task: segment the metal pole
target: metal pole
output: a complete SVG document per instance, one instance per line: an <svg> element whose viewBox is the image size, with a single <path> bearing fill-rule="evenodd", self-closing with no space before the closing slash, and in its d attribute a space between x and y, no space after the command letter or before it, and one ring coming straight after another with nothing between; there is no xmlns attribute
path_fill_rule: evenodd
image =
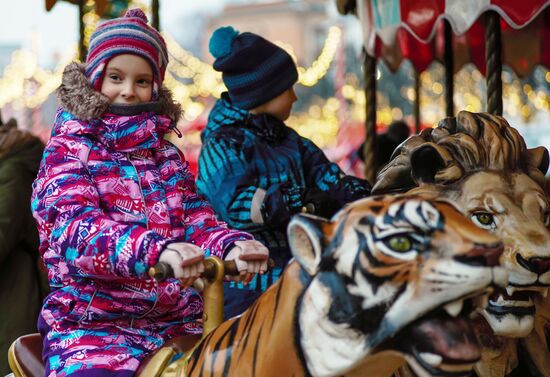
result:
<svg viewBox="0 0 550 377"><path fill-rule="evenodd" d="M84 29L85 31L84 18L84 5L86 0L79 0L78 2L79 16L79 57L81 62L85 62L86 58L87 52L84 39L85 39L85 34Z"/></svg>
<svg viewBox="0 0 550 377"><path fill-rule="evenodd" d="M454 71L454 61L452 39L452 29L449 22L446 20L444 21L445 41L444 59L445 69L445 84L446 90L445 94L446 106L446 115L450 117L454 116L454 105L453 101L454 89L454 83L453 79Z"/></svg>
<svg viewBox="0 0 550 377"><path fill-rule="evenodd" d="M419 133L420 131L421 120L420 117L420 74L417 70L413 68L414 70L414 90L415 94L414 109L415 129L415 133Z"/></svg>
<svg viewBox="0 0 550 377"><path fill-rule="evenodd" d="M159 0L152 0L152 15L153 19L152 22L152 26L159 31L160 31L160 27L159 10L160 5L159 4Z"/></svg>
<svg viewBox="0 0 550 377"><path fill-rule="evenodd" d="M375 184L377 163L376 162L375 150L376 130L376 58L365 53L364 70L366 106L366 120L365 125L366 129L365 142L363 146L363 151L365 166L365 177L371 184Z"/></svg>
<svg viewBox="0 0 550 377"><path fill-rule="evenodd" d="M485 17L486 60L487 99L487 112L501 116L503 111L502 96L502 71L501 48L501 40L500 17L495 11L488 11Z"/></svg>

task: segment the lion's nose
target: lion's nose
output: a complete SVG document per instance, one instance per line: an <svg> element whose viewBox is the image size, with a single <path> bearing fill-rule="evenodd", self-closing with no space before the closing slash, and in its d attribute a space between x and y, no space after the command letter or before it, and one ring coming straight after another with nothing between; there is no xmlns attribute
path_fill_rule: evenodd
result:
<svg viewBox="0 0 550 377"><path fill-rule="evenodd" d="M483 244L475 244L473 248L468 252L459 256L455 257L455 259L460 261L460 262L472 265L479 265L486 266L490 267L499 265L499 259L503 251L503 247L502 243L498 243L489 245Z"/></svg>
<svg viewBox="0 0 550 377"><path fill-rule="evenodd" d="M539 275L544 273L550 270L550 258L537 257L533 257L528 259L523 258L520 254L516 254L516 258L519 264L526 269Z"/></svg>

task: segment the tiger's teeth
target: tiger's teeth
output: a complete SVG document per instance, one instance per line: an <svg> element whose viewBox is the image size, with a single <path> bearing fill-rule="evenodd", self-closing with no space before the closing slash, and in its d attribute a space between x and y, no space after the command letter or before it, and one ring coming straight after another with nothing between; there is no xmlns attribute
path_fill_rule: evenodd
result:
<svg viewBox="0 0 550 377"><path fill-rule="evenodd" d="M457 300L452 302L445 305L444 308L447 313L452 317L456 317L461 311L463 307L463 300Z"/></svg>
<svg viewBox="0 0 550 377"><path fill-rule="evenodd" d="M507 294L510 296L511 296L515 293L516 289L517 288L513 287L507 286L506 289Z"/></svg>
<svg viewBox="0 0 550 377"><path fill-rule="evenodd" d="M442 362L443 359L442 356L432 353L427 352L423 352L419 354L419 355L422 360L428 364L434 367L435 367L439 366Z"/></svg>

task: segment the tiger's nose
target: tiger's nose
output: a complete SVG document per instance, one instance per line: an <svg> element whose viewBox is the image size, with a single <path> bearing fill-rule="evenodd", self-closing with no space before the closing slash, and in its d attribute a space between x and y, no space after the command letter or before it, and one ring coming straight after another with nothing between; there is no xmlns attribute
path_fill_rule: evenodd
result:
<svg viewBox="0 0 550 377"><path fill-rule="evenodd" d="M531 258L527 259L523 258L520 254L516 254L516 259L520 265L526 269L539 275L544 273L550 270L550 258L536 257Z"/></svg>

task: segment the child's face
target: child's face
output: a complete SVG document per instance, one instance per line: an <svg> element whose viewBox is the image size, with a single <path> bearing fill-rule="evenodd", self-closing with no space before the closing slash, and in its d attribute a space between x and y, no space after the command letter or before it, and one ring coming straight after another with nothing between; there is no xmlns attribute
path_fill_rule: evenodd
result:
<svg viewBox="0 0 550 377"><path fill-rule="evenodd" d="M276 97L254 109L249 112L256 114L266 113L276 117L283 121L287 119L290 115L293 103L296 102L297 98L294 90L292 87L287 90Z"/></svg>
<svg viewBox="0 0 550 377"><path fill-rule="evenodd" d="M133 104L151 101L153 84L153 75L151 66L145 59L139 56L131 54L121 54L111 59L107 65L101 88L101 93L108 97L113 104Z"/></svg>

